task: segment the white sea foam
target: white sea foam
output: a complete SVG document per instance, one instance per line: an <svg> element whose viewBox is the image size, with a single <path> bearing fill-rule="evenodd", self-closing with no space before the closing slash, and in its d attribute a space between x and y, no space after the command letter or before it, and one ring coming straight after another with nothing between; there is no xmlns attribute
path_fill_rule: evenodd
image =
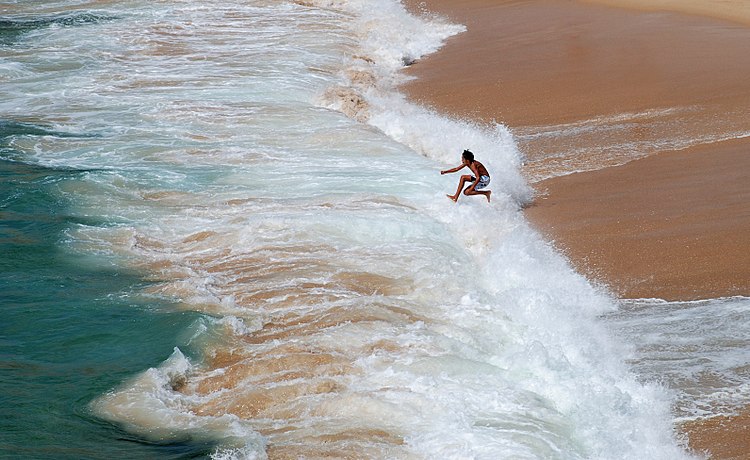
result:
<svg viewBox="0 0 750 460"><path fill-rule="evenodd" d="M732 415L750 404L746 374L747 370L748 324L750 313L750 300L744 296L685 302L669 302L658 299L645 299L622 301L622 308L605 316L606 320L620 336L628 337L637 334L640 339L630 357L633 366L643 378L656 380L667 386L682 388L674 406L677 419L683 421L719 415Z"/></svg>
<svg viewBox="0 0 750 460"><path fill-rule="evenodd" d="M122 389L113 391L93 402L93 409L102 417L117 423L149 440L160 441L171 440L178 441L188 438L195 440L221 440L222 448L218 453L219 458L230 453L232 458L258 459L266 458L264 441L243 421L234 416L228 415L217 417L196 416L186 409L195 403L174 390L185 383L193 367L178 348L159 368L153 368L137 376L123 385Z"/></svg>
<svg viewBox="0 0 750 460"><path fill-rule="evenodd" d="M160 366L143 372L93 403L97 414L145 437L171 441L187 437L217 441L216 458L263 457L265 448L282 450L288 456L350 455L365 458L522 458L673 459L686 457L671 435L670 392L657 385L638 382L623 361L627 349L614 339L598 317L616 310L616 305L579 275L528 226L519 210L532 194L518 172L522 158L508 129L447 119L410 103L394 91L403 64L437 49L443 39L464 29L441 20L413 18L395 1L226 2L203 6L189 1L111 5L115 21L74 30L41 31L20 55L51 72L43 80L23 79L4 91L0 106L9 116L33 116L95 137L22 136L14 141L28 161L88 169L82 180L61 188L78 214L98 219L69 229L68 238L82 252L118 255L154 279L144 296L165 296L206 316L189 330L190 361L178 350ZM471 148L492 172L493 203L462 196L456 205L443 196L455 190L456 176L439 176L446 164L457 164L463 148Z"/></svg>

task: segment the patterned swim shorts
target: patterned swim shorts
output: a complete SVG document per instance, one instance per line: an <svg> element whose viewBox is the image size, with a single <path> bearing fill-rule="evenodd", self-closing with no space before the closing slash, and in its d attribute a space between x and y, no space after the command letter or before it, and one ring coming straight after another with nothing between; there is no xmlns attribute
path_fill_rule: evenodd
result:
<svg viewBox="0 0 750 460"><path fill-rule="evenodd" d="M474 188L474 190L479 190L485 188L489 185L490 181L490 177L486 175L482 175Z"/></svg>

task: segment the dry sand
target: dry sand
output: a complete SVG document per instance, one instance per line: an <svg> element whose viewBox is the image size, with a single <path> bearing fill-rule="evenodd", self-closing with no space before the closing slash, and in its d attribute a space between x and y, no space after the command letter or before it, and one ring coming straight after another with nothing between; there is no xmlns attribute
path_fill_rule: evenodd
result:
<svg viewBox="0 0 750 460"><path fill-rule="evenodd" d="M750 26L750 3L739 0L620 0L593 0L589 3L547 0L408 0L410 9L435 12L467 26L468 31L449 40L443 49L408 70L418 78L402 88L414 100L442 112L488 122L498 121L520 134L518 143L528 158L527 176L531 179L559 174L571 159L554 163L554 148L584 153L571 168L599 170L556 177L533 183L540 196L526 211L531 221L561 249L582 272L603 283L621 297L653 297L681 300L750 294L750 136ZM681 426L694 450L709 452L712 459L750 458L749 412L733 418L718 417ZM646 156L621 166L602 168L625 160L602 161L597 155L621 147L622 139L607 139L604 135L576 136L574 146L541 145L538 134L566 128L596 125L601 120L627 120L619 137L634 138L633 157ZM626 8L614 8L593 3L605 3ZM611 129L618 123L602 124Z"/></svg>

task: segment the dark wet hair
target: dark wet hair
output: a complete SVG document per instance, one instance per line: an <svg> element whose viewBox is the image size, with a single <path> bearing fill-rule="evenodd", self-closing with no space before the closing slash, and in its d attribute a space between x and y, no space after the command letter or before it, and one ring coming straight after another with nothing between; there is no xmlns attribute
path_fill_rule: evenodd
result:
<svg viewBox="0 0 750 460"><path fill-rule="evenodd" d="M463 158L468 160L469 162L473 162L474 160L474 155L471 151L467 150L464 150L462 156Z"/></svg>

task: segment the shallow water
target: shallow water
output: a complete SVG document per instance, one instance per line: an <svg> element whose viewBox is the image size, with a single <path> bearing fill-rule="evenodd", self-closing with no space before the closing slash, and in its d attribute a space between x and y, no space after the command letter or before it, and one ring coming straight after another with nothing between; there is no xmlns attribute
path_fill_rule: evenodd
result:
<svg viewBox="0 0 750 460"><path fill-rule="evenodd" d="M525 166L526 176L533 182L577 172L596 170L620 165L661 152L682 150L696 146L749 137L747 122L747 108L743 106L732 108L716 103L707 103L689 106L658 108L650 110L599 117L568 124L519 128L514 133L523 151L533 152Z"/></svg>
<svg viewBox="0 0 750 460"><path fill-rule="evenodd" d="M88 402L145 367L157 365L176 344L185 343L180 337L196 318L196 314L176 311L169 303L143 302L137 294L146 284L141 275L117 267L112 261L91 255L67 251L62 243L66 229L87 223L96 225L96 220L83 218L70 212L69 203L59 192L63 185L81 180L81 172L52 169L2 160L0 164L0 195L2 199L0 214L0 304L2 308L0 366L2 370L0 381L0 451L5 458L97 458L102 451L129 458L180 457L192 452L210 452L214 447L179 443L161 446L146 442L99 420L88 409Z"/></svg>
<svg viewBox="0 0 750 460"><path fill-rule="evenodd" d="M719 415L735 415L750 403L747 392L749 367L746 352L748 345L748 319L750 315L750 300L744 296L688 302L669 302L653 299L622 301L619 311L606 315L606 321L625 340L632 341L634 337L638 337L630 360L632 367L642 380L657 381L666 386L677 390L673 411L677 421L684 421Z"/></svg>
<svg viewBox="0 0 750 460"><path fill-rule="evenodd" d="M14 4L9 20L36 23L2 44L0 113L3 117L3 239L8 255L5 300L8 375L3 394L21 394L7 409L3 453L19 456L281 458L686 458L673 434L671 406L686 386L662 387L626 360L636 331L612 332L619 305L582 278L526 224L519 210L532 194L518 171L523 160L512 136L503 126L483 127L442 117L410 104L394 90L404 65L436 49L462 26L410 17L398 2L323 1L319 2L225 1L209 5L181 2L54 3L38 14L33 3ZM438 175L470 147L493 174L492 203L463 197L455 205L445 198L458 177ZM56 21L70 16L103 20ZM51 428L62 419L71 430Z"/></svg>

